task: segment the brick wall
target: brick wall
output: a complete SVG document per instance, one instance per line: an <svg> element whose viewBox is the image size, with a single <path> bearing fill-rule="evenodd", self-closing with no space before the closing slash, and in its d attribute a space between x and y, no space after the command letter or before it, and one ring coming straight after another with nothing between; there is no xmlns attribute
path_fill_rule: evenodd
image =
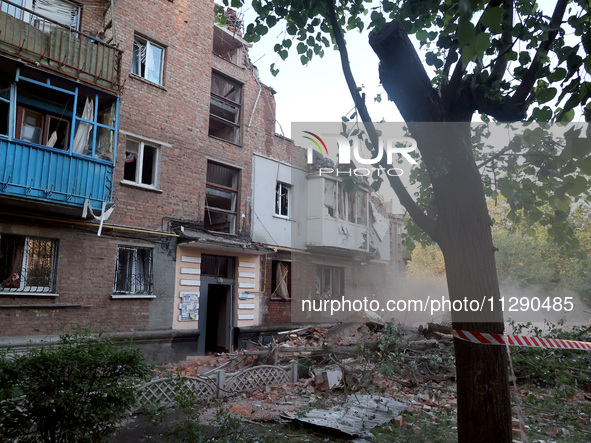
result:
<svg viewBox="0 0 591 443"><path fill-rule="evenodd" d="M273 272L273 266L276 261L291 261L291 252L279 252L269 255L266 260L263 257L262 262L266 268L266 272L263 277L265 282L264 285L265 291L261 300L263 316L263 324L268 325L286 324L291 322L291 301L282 299L280 297L272 296L274 290L272 278ZM294 281L292 279L292 289L294 285Z"/></svg>
<svg viewBox="0 0 591 443"><path fill-rule="evenodd" d="M155 256L160 253L161 246L156 246L151 241L123 238L108 234L98 238L95 228L77 228L70 226L32 224L23 219L17 224L12 220L0 219L0 233L49 238L58 240L58 258L56 292L58 296L2 294L0 301L0 336L21 335L56 334L75 326L96 330L129 332L149 329L151 299L130 299L120 300L112 299L115 264L118 244L131 244L155 248ZM161 283L155 287L154 294L160 302L165 303L168 296L166 289ZM160 268L166 265L154 259L154 273L162 272ZM156 328L163 328L167 325L162 321ZM168 316L168 328L170 328L171 316Z"/></svg>

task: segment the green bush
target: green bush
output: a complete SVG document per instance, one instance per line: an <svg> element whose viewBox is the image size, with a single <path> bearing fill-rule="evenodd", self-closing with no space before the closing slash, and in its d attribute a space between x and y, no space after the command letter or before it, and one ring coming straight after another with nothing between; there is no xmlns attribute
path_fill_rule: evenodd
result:
<svg viewBox="0 0 591 443"><path fill-rule="evenodd" d="M53 442L94 442L103 440L115 430L117 424L135 404L137 393L136 384L148 374L148 368L139 349L117 347L112 339L102 336L92 336L88 333L77 332L61 336L57 344L46 343L32 349L26 354L10 357L5 354L0 357L0 439L16 439L20 442L34 441Z"/></svg>

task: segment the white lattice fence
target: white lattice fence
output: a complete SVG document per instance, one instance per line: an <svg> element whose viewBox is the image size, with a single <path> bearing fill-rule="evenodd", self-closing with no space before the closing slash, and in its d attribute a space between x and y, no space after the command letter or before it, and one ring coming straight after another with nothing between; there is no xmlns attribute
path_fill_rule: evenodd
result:
<svg viewBox="0 0 591 443"><path fill-rule="evenodd" d="M175 403L176 397L179 390L189 390L193 392L196 400L206 400L216 398L216 390L213 381L207 378L184 376L183 377L163 378L151 381L145 384L140 390L139 405L152 404L158 404L163 406L167 406Z"/></svg>
<svg viewBox="0 0 591 443"><path fill-rule="evenodd" d="M288 371L283 368L276 366L263 365L245 369L241 371L226 377L225 390L231 392L240 392L261 389L267 386L276 386L292 382L291 375Z"/></svg>
<svg viewBox="0 0 591 443"><path fill-rule="evenodd" d="M196 400L206 400L231 396L239 393L262 389L268 386L276 386L288 383L297 382L297 360L286 367L264 365L247 368L235 373L227 373L223 370L219 370L207 377L175 376L171 378L163 378L146 383L140 390L139 405L156 404L163 406L173 405L178 394L185 390L192 390Z"/></svg>

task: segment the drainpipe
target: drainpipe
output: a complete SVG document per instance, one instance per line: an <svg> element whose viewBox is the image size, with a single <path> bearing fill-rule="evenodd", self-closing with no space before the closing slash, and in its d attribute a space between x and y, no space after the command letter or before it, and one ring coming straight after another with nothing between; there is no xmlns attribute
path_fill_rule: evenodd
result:
<svg viewBox="0 0 591 443"><path fill-rule="evenodd" d="M259 90L251 115L247 129L247 132L249 132L257 105L262 91L262 86L258 78L258 76L253 74L254 76L256 81L259 86Z"/></svg>

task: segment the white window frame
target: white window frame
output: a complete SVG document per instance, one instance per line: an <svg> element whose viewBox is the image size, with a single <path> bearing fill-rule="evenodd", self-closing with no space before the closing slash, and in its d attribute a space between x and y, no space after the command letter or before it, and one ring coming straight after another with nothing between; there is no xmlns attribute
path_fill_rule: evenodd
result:
<svg viewBox="0 0 591 443"><path fill-rule="evenodd" d="M291 185L278 181L276 186L275 197L275 216L283 218L289 218L291 215L291 199L292 201ZM281 213L284 206L282 200L284 198L287 200L285 205L286 209L286 214Z"/></svg>
<svg viewBox="0 0 591 443"><path fill-rule="evenodd" d="M142 78L152 83L162 86L163 84L163 77L165 58L165 47L152 41L149 39L136 34L134 37L132 53L132 74ZM162 54L157 79L150 78L148 72L149 72L147 66L153 63L151 47L153 46L162 50ZM140 45L141 44L145 51L144 72L142 75L141 68L142 61L136 59L136 45Z"/></svg>
<svg viewBox="0 0 591 443"><path fill-rule="evenodd" d="M117 253L115 267L115 274L113 284L113 298L156 298L153 293L154 287L153 279L154 281L153 261L154 257L153 248L144 246L122 245L117 246ZM120 250L133 251L131 266L131 275L125 276L132 281L132 288L128 291L117 291L120 260ZM149 258L148 269L144 269L144 281L140 284L136 284L136 279L138 267L141 262L138 262L138 253L140 249L149 251ZM146 289L142 289L147 285L151 286Z"/></svg>
<svg viewBox="0 0 591 443"><path fill-rule="evenodd" d="M127 137L126 141L125 150L124 152L127 152L127 143L130 142L137 143L138 145L137 161L134 180L124 179L120 183L131 185L148 189L160 191L159 186L159 182L161 163L161 158L162 144L157 143L155 142L134 137ZM148 184L142 183L142 174L144 158L144 149L146 145L155 149L153 172L153 184ZM124 166L124 175L125 173L125 164ZM127 161L127 157L126 159L123 161Z"/></svg>

